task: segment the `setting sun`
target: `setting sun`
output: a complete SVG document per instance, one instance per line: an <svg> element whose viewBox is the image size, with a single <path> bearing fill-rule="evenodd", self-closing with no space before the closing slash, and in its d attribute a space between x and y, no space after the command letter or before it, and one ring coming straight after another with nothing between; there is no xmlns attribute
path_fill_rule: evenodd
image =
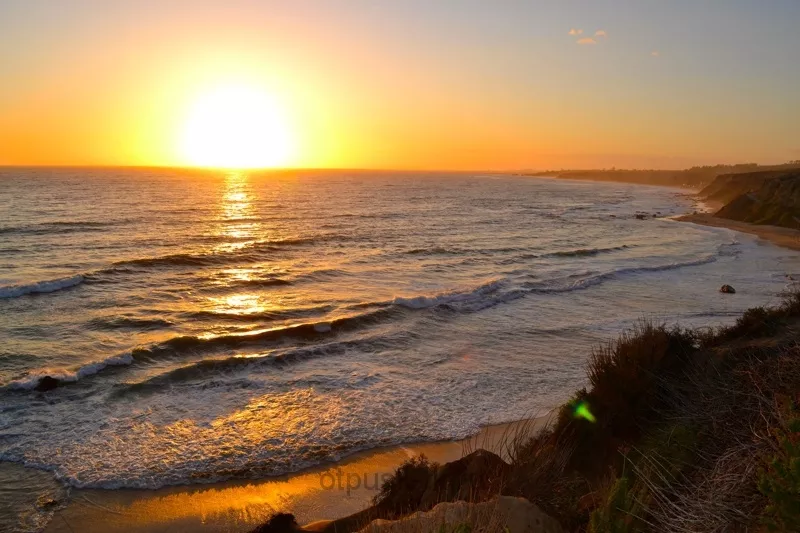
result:
<svg viewBox="0 0 800 533"><path fill-rule="evenodd" d="M229 168L257 168L287 166L291 160L294 152L294 143L281 108L268 93L248 86L223 86L203 93L191 104L181 139L181 154L186 163L195 166Z"/></svg>

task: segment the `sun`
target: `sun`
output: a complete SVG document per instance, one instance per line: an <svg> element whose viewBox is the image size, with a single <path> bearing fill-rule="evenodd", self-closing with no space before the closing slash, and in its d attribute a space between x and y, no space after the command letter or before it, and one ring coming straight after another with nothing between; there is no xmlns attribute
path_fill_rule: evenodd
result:
<svg viewBox="0 0 800 533"><path fill-rule="evenodd" d="M294 142L281 108L269 94L254 87L235 85L226 85L204 92L197 97L189 108L181 140L182 159L188 164L195 166L225 168L270 168L288 166L294 154Z"/></svg>

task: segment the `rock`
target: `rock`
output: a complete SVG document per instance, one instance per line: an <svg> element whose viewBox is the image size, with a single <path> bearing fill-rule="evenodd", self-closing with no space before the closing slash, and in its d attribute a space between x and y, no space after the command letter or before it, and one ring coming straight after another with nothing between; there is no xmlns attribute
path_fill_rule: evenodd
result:
<svg viewBox="0 0 800 533"><path fill-rule="evenodd" d="M635 218L639 220L645 220L647 217L647 215L642 213L637 213L636 215L635 213Z"/></svg>
<svg viewBox="0 0 800 533"><path fill-rule="evenodd" d="M398 519L414 511L428 511L438 503L450 501L465 500L472 502L486 501L500 493L505 479L508 475L511 467L497 455L482 448L460 459L441 466L429 463L419 464L408 463L397 470L393 488L371 507L331 522L322 529L325 533L346 533L357 531L377 519L390 520ZM397 477L402 470L402 478Z"/></svg>
<svg viewBox="0 0 800 533"><path fill-rule="evenodd" d="M45 376L40 378L34 390L41 392L52 390L58 387L60 382L58 379L49 376Z"/></svg>
<svg viewBox="0 0 800 533"><path fill-rule="evenodd" d="M47 509L56 506L60 503L59 500L57 500L48 496L40 496L37 500L36 506L40 509Z"/></svg>
<svg viewBox="0 0 800 533"><path fill-rule="evenodd" d="M360 531L364 533L411 533L445 531L477 531L489 533L562 533L563 529L557 521L543 512L535 505L523 498L501 496L488 501L479 503L468 503L463 501L440 503L428 512L419 512L397 521L376 520Z"/></svg>
<svg viewBox="0 0 800 533"><path fill-rule="evenodd" d="M727 285L723 285L720 289L720 292L725 293L734 294L736 293L735 289L731 286L726 284Z"/></svg>
<svg viewBox="0 0 800 533"><path fill-rule="evenodd" d="M461 500L472 501L483 501L499 493L504 479L509 472L510 466L497 455L484 449L480 449L458 460L439 466L435 473L434 478L423 495L420 510L428 509L440 502Z"/></svg>

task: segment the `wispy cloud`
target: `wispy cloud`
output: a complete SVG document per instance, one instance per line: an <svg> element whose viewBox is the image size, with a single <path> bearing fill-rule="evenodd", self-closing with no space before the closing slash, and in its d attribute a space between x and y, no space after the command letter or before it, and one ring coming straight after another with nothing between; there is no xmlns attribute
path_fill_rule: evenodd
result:
<svg viewBox="0 0 800 533"><path fill-rule="evenodd" d="M598 42L594 39L589 37L586 38L578 39L577 44L582 45L593 45L597 43Z"/></svg>
<svg viewBox="0 0 800 533"><path fill-rule="evenodd" d="M650 55L654 57L658 57L660 56L660 52L657 50L655 50L651 52Z"/></svg>
<svg viewBox="0 0 800 533"><path fill-rule="evenodd" d="M572 36L582 35L583 31L582 29L571 28L568 34Z"/></svg>
<svg viewBox="0 0 800 533"><path fill-rule="evenodd" d="M598 37L607 37L607 32L604 30L598 30L595 32L595 36Z"/></svg>

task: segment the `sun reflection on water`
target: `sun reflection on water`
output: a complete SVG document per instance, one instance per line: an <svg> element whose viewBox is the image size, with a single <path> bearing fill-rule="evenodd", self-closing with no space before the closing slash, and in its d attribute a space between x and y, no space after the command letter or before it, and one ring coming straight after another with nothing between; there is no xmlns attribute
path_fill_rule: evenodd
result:
<svg viewBox="0 0 800 533"><path fill-rule="evenodd" d="M226 176L222 196L219 203L217 218L219 222L217 236L237 241L244 241L257 238L262 229L262 225L258 218L254 203L256 199L247 175L240 172L232 172ZM226 246L244 244L240 242L234 243L226 242Z"/></svg>

